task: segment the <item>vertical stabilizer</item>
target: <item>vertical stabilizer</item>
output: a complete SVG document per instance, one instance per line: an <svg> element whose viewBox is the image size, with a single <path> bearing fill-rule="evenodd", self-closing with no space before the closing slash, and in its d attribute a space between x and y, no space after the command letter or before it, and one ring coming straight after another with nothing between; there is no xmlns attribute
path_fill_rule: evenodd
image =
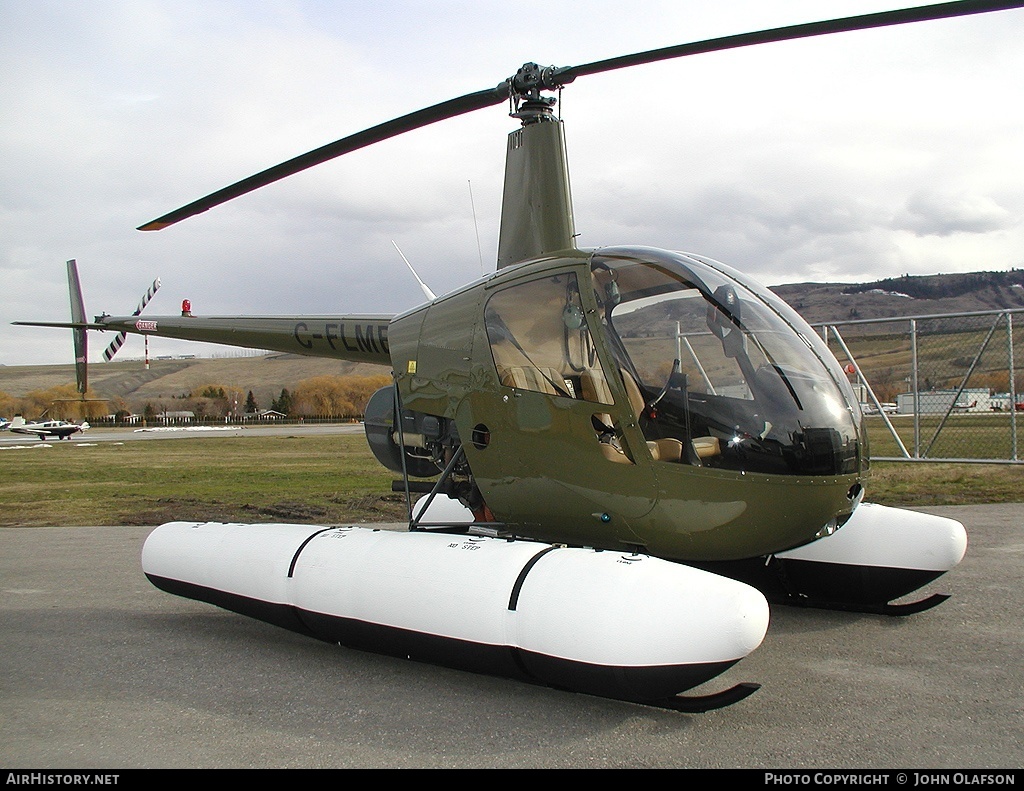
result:
<svg viewBox="0 0 1024 791"><path fill-rule="evenodd" d="M87 377L87 335L85 327L86 317L84 303L75 259L67 261L68 277L72 323L80 326L73 327L77 385L79 393L85 395L88 386Z"/></svg>

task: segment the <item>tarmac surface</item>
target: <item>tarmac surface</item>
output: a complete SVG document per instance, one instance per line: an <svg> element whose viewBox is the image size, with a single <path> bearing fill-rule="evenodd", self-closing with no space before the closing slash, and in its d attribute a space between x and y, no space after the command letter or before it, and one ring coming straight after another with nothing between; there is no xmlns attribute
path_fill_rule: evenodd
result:
<svg viewBox="0 0 1024 791"><path fill-rule="evenodd" d="M965 523L971 538L966 557L957 568L919 593L952 593L952 598L936 608L907 618L775 607L767 637L755 652L700 691L711 692L742 682L760 683L762 689L731 707L701 714L682 714L344 649L157 590L143 577L138 556L149 528L121 527L0 528L0 766L23 769L245 768L667 768L1015 770L1024 766L1024 586L1024 504L927 508Z"/></svg>

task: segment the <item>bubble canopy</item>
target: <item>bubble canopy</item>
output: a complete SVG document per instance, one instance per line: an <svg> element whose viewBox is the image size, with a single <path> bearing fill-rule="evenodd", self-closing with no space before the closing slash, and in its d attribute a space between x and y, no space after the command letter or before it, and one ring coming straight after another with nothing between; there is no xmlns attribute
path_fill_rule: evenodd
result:
<svg viewBox="0 0 1024 791"><path fill-rule="evenodd" d="M604 334L623 377L635 380L643 400L633 405L647 440L679 439L686 449L683 460L703 466L751 472L793 475L838 475L860 472L868 465L859 404L837 360L809 325L781 299L725 265L704 257L644 248L605 248L592 255L591 274Z"/></svg>

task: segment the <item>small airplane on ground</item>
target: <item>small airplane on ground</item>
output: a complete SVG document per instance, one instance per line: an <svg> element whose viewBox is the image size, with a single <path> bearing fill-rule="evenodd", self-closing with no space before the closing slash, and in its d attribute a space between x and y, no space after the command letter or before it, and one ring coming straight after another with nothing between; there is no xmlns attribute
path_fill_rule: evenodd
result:
<svg viewBox="0 0 1024 791"><path fill-rule="evenodd" d="M9 429L14 433L34 435L42 440L48 437L55 437L59 440L70 439L73 434L88 430L90 426L86 421L79 424L62 420L54 420L27 422L20 414L11 421Z"/></svg>

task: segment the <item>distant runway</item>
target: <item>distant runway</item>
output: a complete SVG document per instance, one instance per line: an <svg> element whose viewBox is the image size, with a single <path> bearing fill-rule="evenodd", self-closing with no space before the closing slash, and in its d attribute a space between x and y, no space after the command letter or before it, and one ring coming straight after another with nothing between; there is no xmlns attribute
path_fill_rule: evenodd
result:
<svg viewBox="0 0 1024 791"><path fill-rule="evenodd" d="M100 442L120 442L151 439L161 439L221 436L286 436L291 435L362 434L364 429L362 423L338 423L340 424L224 425L185 426L136 428L92 428L74 435L68 440L60 440L60 444ZM44 443L54 444L59 441L55 438L40 439L34 436L13 433L8 430L0 432L0 448L17 445L34 446Z"/></svg>
<svg viewBox="0 0 1024 791"><path fill-rule="evenodd" d="M952 598L934 610L903 618L775 607L767 638L751 656L708 685L707 693L744 681L761 683L762 689L734 706L700 715L681 714L343 649L159 591L143 577L138 559L148 528L0 528L0 765L31 769L213 767L768 768L801 769L1018 769L1024 766L1024 641L1022 637L1024 538L1024 504L927 509L963 521L971 535L967 556L959 567L923 592L951 592Z"/></svg>

